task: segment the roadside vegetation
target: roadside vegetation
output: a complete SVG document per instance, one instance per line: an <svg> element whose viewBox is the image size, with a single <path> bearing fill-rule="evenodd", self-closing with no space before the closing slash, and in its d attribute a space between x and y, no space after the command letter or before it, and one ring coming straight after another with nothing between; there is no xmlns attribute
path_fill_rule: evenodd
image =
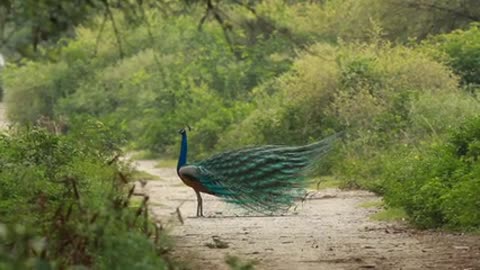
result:
<svg viewBox="0 0 480 270"><path fill-rule="evenodd" d="M97 269L166 269L171 263L166 256L170 243L164 231L150 220L147 211L148 197L133 197L133 184L130 180L134 172L129 164L120 161L121 153L118 147L123 139L116 133L96 120L90 120L76 126L66 135L56 135L44 129L38 128L18 128L0 136L0 218L0 269L63 269L82 266Z"/></svg>

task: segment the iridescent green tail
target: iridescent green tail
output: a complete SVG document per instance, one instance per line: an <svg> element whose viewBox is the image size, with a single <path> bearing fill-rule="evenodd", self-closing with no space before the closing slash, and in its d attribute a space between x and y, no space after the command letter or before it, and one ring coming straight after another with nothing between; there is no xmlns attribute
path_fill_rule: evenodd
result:
<svg viewBox="0 0 480 270"><path fill-rule="evenodd" d="M333 135L321 141L309 145L292 147L271 145L243 149L219 154L200 162L192 164L198 168L196 177L205 188L215 195L223 198L229 202L237 204L243 207L263 212L271 212L288 208L297 200L305 195L305 189L310 184L308 176L311 167L321 161L324 156L330 151L337 135Z"/></svg>

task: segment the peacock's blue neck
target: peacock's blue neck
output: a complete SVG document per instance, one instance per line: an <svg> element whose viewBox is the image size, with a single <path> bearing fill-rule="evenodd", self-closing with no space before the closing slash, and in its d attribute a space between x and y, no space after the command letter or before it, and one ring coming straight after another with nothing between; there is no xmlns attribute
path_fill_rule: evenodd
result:
<svg viewBox="0 0 480 270"><path fill-rule="evenodd" d="M177 171L183 166L187 163L187 150L188 152L187 137L186 132L183 132L182 135L182 139L181 143L180 154L177 166Z"/></svg>

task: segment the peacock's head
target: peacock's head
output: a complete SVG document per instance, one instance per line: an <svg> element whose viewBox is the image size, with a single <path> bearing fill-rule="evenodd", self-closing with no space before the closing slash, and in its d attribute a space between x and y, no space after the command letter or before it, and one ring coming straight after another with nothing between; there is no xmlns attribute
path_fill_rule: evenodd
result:
<svg viewBox="0 0 480 270"><path fill-rule="evenodd" d="M184 126L186 127L180 129L179 131L178 129L178 133L182 135L186 133L187 129L189 130L187 131L191 131L191 127L188 125Z"/></svg>

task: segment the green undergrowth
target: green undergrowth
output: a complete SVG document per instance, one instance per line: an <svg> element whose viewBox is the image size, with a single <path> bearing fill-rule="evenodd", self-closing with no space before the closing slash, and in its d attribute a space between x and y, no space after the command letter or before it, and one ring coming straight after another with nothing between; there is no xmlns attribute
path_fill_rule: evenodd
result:
<svg viewBox="0 0 480 270"><path fill-rule="evenodd" d="M370 216L370 219L378 221L395 222L408 220L408 216L405 210L401 208L388 207L383 200L370 200L372 201L367 201L359 204L358 207L365 208L375 208L380 210L378 212Z"/></svg>
<svg viewBox="0 0 480 270"><path fill-rule="evenodd" d="M373 190L382 195L387 208L386 212L378 217L401 216L407 215L409 221L419 228L435 228L466 231L477 231L480 226L480 202L477 195L480 190L480 165L479 161L480 151L480 116L474 116L460 122L454 127L448 128L443 135L432 140L428 140L416 145L411 143L389 148L380 153L375 153L368 161L360 163L349 163L357 169L351 176L360 180L353 182L360 187Z"/></svg>
<svg viewBox="0 0 480 270"><path fill-rule="evenodd" d="M387 208L381 210L370 217L372 220L383 221L391 222L402 221L408 220L408 216L404 209L400 208Z"/></svg>
<svg viewBox="0 0 480 270"><path fill-rule="evenodd" d="M375 208L384 207L384 202L381 200L375 200L373 201L367 201L360 204L357 206L364 208Z"/></svg>
<svg viewBox="0 0 480 270"><path fill-rule="evenodd" d="M16 128L0 135L0 217L0 269L166 269L173 266L166 255L172 244L165 232L151 221L147 210L148 198L140 197L133 198L132 169L130 165L121 161L121 153L118 146L123 138L98 121L86 121L80 126L75 127L66 135L56 135L40 128Z"/></svg>
<svg viewBox="0 0 480 270"><path fill-rule="evenodd" d="M451 229L476 230L480 227L480 203L478 196L480 188L480 115L463 121L459 127L451 129L445 139L426 144L414 150L401 153L391 158L382 173L385 189L385 200L391 207L403 207L414 223L421 227L428 228L442 227Z"/></svg>

